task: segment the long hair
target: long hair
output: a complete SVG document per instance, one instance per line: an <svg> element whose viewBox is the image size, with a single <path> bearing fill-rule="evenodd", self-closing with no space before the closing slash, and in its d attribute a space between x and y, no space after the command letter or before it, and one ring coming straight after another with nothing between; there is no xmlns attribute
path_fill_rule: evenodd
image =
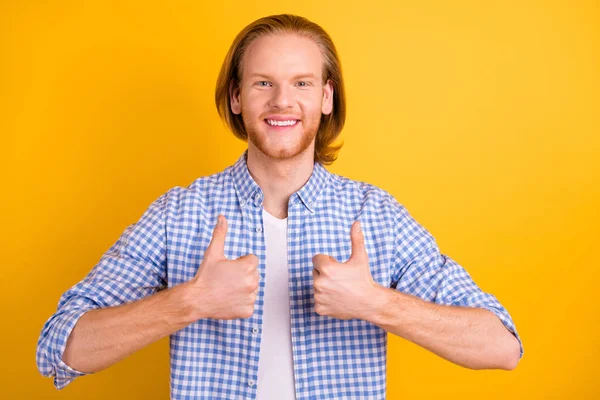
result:
<svg viewBox="0 0 600 400"><path fill-rule="evenodd" d="M335 47L332 40L323 28L303 17L289 14L281 14L264 17L253 22L244 28L236 37L230 47L221 68L217 81L215 93L215 101L218 113L237 138L247 141L248 138L241 115L235 114L231 111L229 92L230 86L234 87L241 82L243 65L241 61L248 46L259 37L276 34L297 34L312 39L319 47L323 56L323 85L330 79L333 85L333 111L327 115L322 114L315 142L314 158L316 162L323 164L330 164L337 159L337 153L344 144L332 145L339 135L345 123L346 107L345 94L340 61Z"/></svg>

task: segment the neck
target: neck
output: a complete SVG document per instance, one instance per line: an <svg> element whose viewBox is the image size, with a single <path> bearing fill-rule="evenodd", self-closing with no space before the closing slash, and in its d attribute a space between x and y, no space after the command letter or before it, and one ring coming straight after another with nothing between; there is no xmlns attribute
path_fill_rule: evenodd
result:
<svg viewBox="0 0 600 400"><path fill-rule="evenodd" d="M279 218L283 218L287 217L288 202L291 195L304 186L312 174L314 166L314 150L310 148L295 157L287 159L275 159L266 155L249 143L247 158L247 165L250 174L262 190L264 195L264 199L263 206L267 212Z"/></svg>

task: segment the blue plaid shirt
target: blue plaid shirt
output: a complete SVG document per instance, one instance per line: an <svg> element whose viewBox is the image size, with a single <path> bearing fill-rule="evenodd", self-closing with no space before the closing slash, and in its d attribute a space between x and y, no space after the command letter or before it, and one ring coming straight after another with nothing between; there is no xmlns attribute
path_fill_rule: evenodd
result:
<svg viewBox="0 0 600 400"><path fill-rule="evenodd" d="M260 284L253 315L249 318L232 320L202 319L170 335L171 397L177 399L205 398L256 399L257 386L269 382L257 382L266 271L262 210L264 194L247 170L247 149L235 164L216 174L199 178L186 188L174 187L155 200L136 223L128 226L86 277L61 296L56 313L43 326L37 349L37 365L42 375L54 377L54 385L60 390L83 373L71 368L62 361L67 338L80 317L91 309L114 306L146 297L162 289L188 281L195 275L211 238L218 214L225 214L229 224L224 253L230 260L252 252L259 258ZM353 180L328 172L322 164L315 163L312 175L304 186L290 197L288 207L288 247L291 330L296 394L298 399L384 399L386 394L386 367L387 333L378 326L360 319L342 320L317 314L314 310L312 257L319 253L331 255L341 262L347 260L351 255L350 227L357 218L361 221L372 277L380 285L411 294L438 304L485 308L493 312L521 343L510 315L493 295L483 292L460 265L440 251L433 236L423 227L388 192L369 184Z"/></svg>

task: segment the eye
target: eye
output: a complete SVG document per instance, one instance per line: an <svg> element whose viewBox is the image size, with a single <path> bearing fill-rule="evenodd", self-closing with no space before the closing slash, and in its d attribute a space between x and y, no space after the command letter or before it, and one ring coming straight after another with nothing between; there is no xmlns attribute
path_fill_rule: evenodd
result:
<svg viewBox="0 0 600 400"><path fill-rule="evenodd" d="M269 83L271 82L265 81L260 81L256 83L259 85L257 86L266 87L271 84Z"/></svg>
<svg viewBox="0 0 600 400"><path fill-rule="evenodd" d="M307 87L309 85L308 82L304 81L299 81L298 84L300 87Z"/></svg>

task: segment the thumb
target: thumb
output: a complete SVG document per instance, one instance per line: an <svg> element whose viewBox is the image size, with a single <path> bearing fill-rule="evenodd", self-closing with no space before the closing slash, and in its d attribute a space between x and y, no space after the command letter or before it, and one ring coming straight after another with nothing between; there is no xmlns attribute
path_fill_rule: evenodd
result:
<svg viewBox="0 0 600 400"><path fill-rule="evenodd" d="M209 258L214 260L223 259L225 258L224 253L224 248L225 240L227 232L227 221L225 216L219 214L217 222L214 229L210 244L205 252L205 258Z"/></svg>
<svg viewBox="0 0 600 400"><path fill-rule="evenodd" d="M351 255L348 261L354 260L360 262L367 262L368 260L364 242L364 236L361 229L360 223L357 219L353 224L351 230L351 240L352 248Z"/></svg>

